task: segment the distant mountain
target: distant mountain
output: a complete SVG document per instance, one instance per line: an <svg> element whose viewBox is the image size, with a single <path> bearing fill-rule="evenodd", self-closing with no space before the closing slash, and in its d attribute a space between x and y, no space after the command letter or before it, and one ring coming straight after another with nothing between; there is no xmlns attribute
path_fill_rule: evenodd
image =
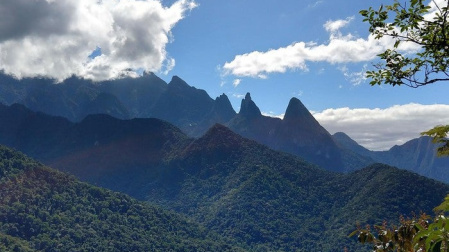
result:
<svg viewBox="0 0 449 252"><path fill-rule="evenodd" d="M256 140L273 148L297 155L309 161L334 171L348 171L363 167L363 164L353 164L355 159L349 164L344 163L340 152L327 131L318 123L298 99L292 99L287 109L285 120L263 116L257 106L251 99L249 93L242 101L241 111L237 114L234 110L227 96L223 94L214 100L204 91L188 85L185 81L176 76L167 84L155 75L151 73L145 73L141 78L129 78L100 82L96 83L75 77L70 78L59 84L54 84L54 80L46 79L23 79L19 81L6 75L0 75L0 101L6 105L17 103L23 104L34 111L39 111L52 115L65 117L77 123L90 114L107 114L120 119L141 118L155 117L170 122L178 127L190 136L198 137L205 133L211 126L217 123L226 125L243 136Z"/></svg>
<svg viewBox="0 0 449 252"><path fill-rule="evenodd" d="M50 115L61 116L75 122L80 121L90 114L107 114L120 119L143 118L155 117L169 122L175 125L191 136L199 136L215 123L224 123L230 120L236 114L226 96L221 96L214 100L203 90L194 88L175 75L168 84L152 73L145 73L141 78L128 78L99 82L94 82L76 77L72 77L56 85L52 79L38 78L25 78L20 81L4 74L0 74L0 103L7 105L18 103L22 104L34 111L39 111Z"/></svg>
<svg viewBox="0 0 449 252"><path fill-rule="evenodd" d="M335 142L341 146L343 148L362 155L365 156L370 156L371 151L367 149L360 145L346 134L342 132L338 132L332 135L332 136Z"/></svg>
<svg viewBox="0 0 449 252"><path fill-rule="evenodd" d="M0 146L0 250L5 251L244 251L229 240L215 234L189 219L161 208L137 201L126 195L109 191L80 182L72 177L50 169L10 149Z"/></svg>
<svg viewBox="0 0 449 252"><path fill-rule="evenodd" d="M0 104L0 143L18 149L26 154L58 169L75 175L83 180L105 187L135 195L139 192L144 194L144 188L135 188L127 186L130 182L140 178L143 183L148 176L153 176L159 172L158 168L165 156L167 156L179 146L181 147L188 143L189 138L177 128L166 122L156 119L142 119L122 120L106 115L91 115L87 117L80 123L73 123L62 117L49 116L38 112L34 112L21 105L16 104L10 107Z"/></svg>
<svg viewBox="0 0 449 252"><path fill-rule="evenodd" d="M355 227L356 222L378 224L384 220L395 221L399 215L422 211L431 213L433 207L438 205L449 191L449 186L406 171L382 165L376 165L345 175L324 170L290 154L275 151L252 140L244 138L222 125L216 124L200 138L194 139L188 137L176 127L157 119L119 120L106 115L91 115L79 123L73 123L61 117L54 117L31 111L20 105L9 106L2 107L13 119L1 118L0 143L7 141L16 148L60 170L67 171L91 183L126 193L141 200L145 200L185 215L214 232L222 234L228 239L241 243L250 251L290 251L300 249L307 251L341 251L342 247L357 248L356 242L346 237Z"/></svg>
<svg viewBox="0 0 449 252"><path fill-rule="evenodd" d="M377 161L370 157L370 155L366 154L370 151L361 146L347 135L341 132L338 132L331 136L340 150L342 159L344 164L347 171L354 171L358 170L362 167L366 167L375 163L382 163L381 161Z"/></svg>
<svg viewBox="0 0 449 252"><path fill-rule="evenodd" d="M230 121L227 125L234 131L248 138L253 139L274 149L297 155L308 161L321 166L332 171L346 171L342 159L340 151L331 136L316 120L298 98L291 98L283 120L262 115L259 109L251 99L249 92L242 101L241 109L237 116Z"/></svg>
<svg viewBox="0 0 449 252"><path fill-rule="evenodd" d="M178 77L174 76L168 85L166 90L157 101L152 108L151 116L157 118L167 121L179 127L185 132L190 135L197 136L203 134L205 130L206 130L215 123L228 121L235 113L229 101L225 95L221 96L215 101L203 90L194 88ZM205 123L205 125L200 125L200 123Z"/></svg>
<svg viewBox="0 0 449 252"><path fill-rule="evenodd" d="M421 175L448 183L449 183L449 157L437 157L436 154L437 145L431 142L431 138L425 136L411 140L402 145L393 147L387 151L371 151L361 146L345 134L340 132L333 135L334 140L343 147L353 152L370 159L374 162L379 162L415 172Z"/></svg>
<svg viewBox="0 0 449 252"><path fill-rule="evenodd" d="M80 122L89 114L106 114L120 119L141 118L148 118L152 117L164 120L178 127L190 137L200 137L214 124L219 123L227 126L237 133L266 145L273 149L293 154L331 171L348 172L359 169L375 162L382 162L418 172L427 176L439 179L443 176L449 180L449 176L443 168L432 169L428 166L445 167L447 162L432 158L426 154L425 161L415 160L415 164L411 162L414 158L401 154L406 160L386 154L371 154L359 149L351 149L347 145L358 146L358 144L345 142L344 137L337 139L338 135L333 138L315 119L300 101L295 98L291 99L283 119L268 117L263 115L248 93L242 101L239 113L235 112L227 96L223 94L214 100L204 91L191 86L175 75L168 84L152 73L145 73L141 78L127 78L100 82L96 82L72 77L56 85L53 80L42 78L27 78L19 80L0 73L0 102L8 106L18 102L33 110L56 116L62 116L73 122ZM421 144L421 148L428 148Z"/></svg>

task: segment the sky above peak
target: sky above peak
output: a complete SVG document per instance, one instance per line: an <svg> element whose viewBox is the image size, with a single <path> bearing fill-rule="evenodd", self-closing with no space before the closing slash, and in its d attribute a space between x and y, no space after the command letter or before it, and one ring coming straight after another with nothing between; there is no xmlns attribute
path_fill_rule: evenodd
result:
<svg viewBox="0 0 449 252"><path fill-rule="evenodd" d="M248 92L264 114L282 116L291 97L298 97L306 107L311 110L322 125L331 132L343 131L360 143L371 149L385 149L419 136L420 132L434 125L449 123L449 109L447 98L449 87L445 82L415 89L404 87L370 86L364 74L376 60L376 55L392 45L389 39L375 40L368 32L368 25L362 21L360 10L392 3L394 1L324 0L284 1L268 0L255 1L243 0L140 0L34 0L1 0L0 5L0 70L19 78L38 76L47 76L60 81L74 74L97 81L125 76L137 76L144 71L152 71L168 82L175 74L191 85L206 90L213 99L225 92L237 112L242 98ZM411 52L418 49L411 45L404 45L401 50ZM448 0L439 0L435 3L442 3Z"/></svg>

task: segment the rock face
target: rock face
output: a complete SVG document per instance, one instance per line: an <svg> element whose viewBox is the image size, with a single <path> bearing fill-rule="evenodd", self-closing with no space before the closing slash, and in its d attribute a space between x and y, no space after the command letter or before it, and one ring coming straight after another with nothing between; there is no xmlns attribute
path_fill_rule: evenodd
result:
<svg viewBox="0 0 449 252"><path fill-rule="evenodd" d="M326 169L334 171L345 171L339 148L336 145L331 136L316 120L298 98L291 98L283 120L277 118L267 117L261 114L259 109L251 99L249 93L242 101L241 109L237 116L228 124L230 128L241 135L265 144L274 149L290 153L301 157L310 162L321 166Z"/></svg>

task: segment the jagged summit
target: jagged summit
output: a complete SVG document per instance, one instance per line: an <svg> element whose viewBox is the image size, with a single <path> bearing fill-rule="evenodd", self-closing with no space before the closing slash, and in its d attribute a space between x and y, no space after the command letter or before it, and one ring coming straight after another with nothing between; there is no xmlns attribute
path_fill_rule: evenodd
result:
<svg viewBox="0 0 449 252"><path fill-rule="evenodd" d="M241 115L248 118L253 118L257 117L262 116L260 109L257 106L252 100L249 92L248 92L243 100L242 99L239 115Z"/></svg>
<svg viewBox="0 0 449 252"><path fill-rule="evenodd" d="M222 94L215 99L216 102L224 103L228 103L230 104L229 98L228 98L226 94L222 93L224 94Z"/></svg>
<svg viewBox="0 0 449 252"><path fill-rule="evenodd" d="M216 98L214 102L214 105L213 110L218 114L222 116L224 120L224 122L226 122L232 119L236 114L235 110L234 110L230 101L228 97L223 93L223 94Z"/></svg>
<svg viewBox="0 0 449 252"><path fill-rule="evenodd" d="M168 84L169 86L184 87L188 87L190 88L191 86L187 84L184 80L179 77L178 76L174 75L171 80Z"/></svg>

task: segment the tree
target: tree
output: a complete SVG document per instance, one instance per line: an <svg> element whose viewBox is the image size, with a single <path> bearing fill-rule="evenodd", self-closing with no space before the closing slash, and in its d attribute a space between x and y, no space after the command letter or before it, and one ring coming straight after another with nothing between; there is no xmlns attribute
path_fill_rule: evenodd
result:
<svg viewBox="0 0 449 252"><path fill-rule="evenodd" d="M391 5L385 6L380 6L379 10L370 9L360 11L360 14L365 17L363 22L368 22L370 25L369 31L374 35L376 39L380 39L385 36L390 37L394 40L394 45L392 49L388 49L378 55L383 62L375 64L376 70L367 72L367 76L371 78L371 85L389 84L394 86L399 85L406 85L414 88L442 81L449 81L449 26L447 18L449 1L444 1L446 6L439 6L434 2L436 9L431 12L432 8L428 5L423 4L424 0L410 0L408 4L400 4L397 0ZM413 54L401 53L400 46L406 43L413 44L422 49ZM390 14L394 14L393 20L390 20Z"/></svg>
<svg viewBox="0 0 449 252"><path fill-rule="evenodd" d="M367 77L371 79L370 85L378 85L385 84L395 86L405 85L414 88L438 82L449 81L449 24L448 15L449 1L441 0L439 6L436 0L430 0L434 5L434 9L429 5L424 4L425 0L410 0L402 5L396 0L392 5L382 6L377 10L371 8L359 12L370 25L369 31L378 39L389 36L394 42L392 49L388 49L378 55L382 61L374 65L377 70L367 71ZM440 156L449 156L449 140L446 138L449 132L449 125L442 125L421 134L433 137L433 142L441 144L436 153ZM421 49L412 54L401 52L400 46L407 43L414 45Z"/></svg>

